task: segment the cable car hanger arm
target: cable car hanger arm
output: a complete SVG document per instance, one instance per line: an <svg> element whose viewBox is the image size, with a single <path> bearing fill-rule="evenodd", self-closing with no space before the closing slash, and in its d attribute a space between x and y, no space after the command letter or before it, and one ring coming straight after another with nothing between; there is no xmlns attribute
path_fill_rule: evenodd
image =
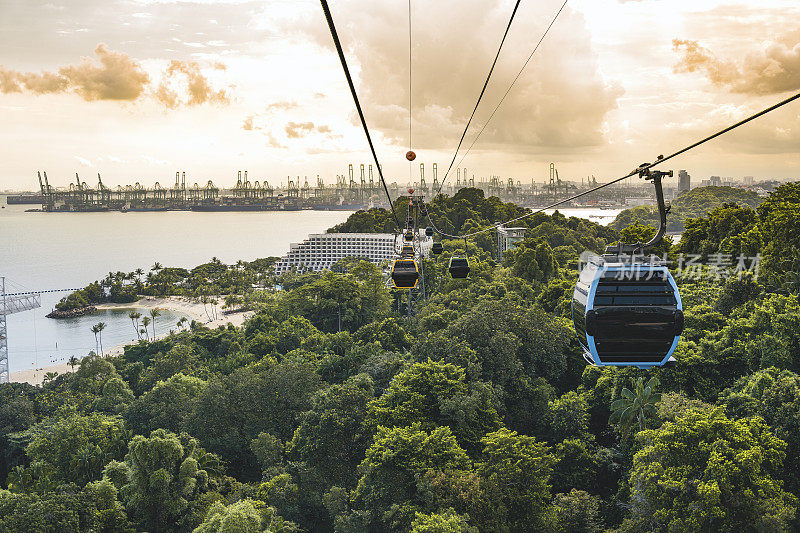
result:
<svg viewBox="0 0 800 533"><path fill-rule="evenodd" d="M654 247L661 242L666 232L667 224L667 215L672 207L665 204L661 180L664 177L673 177L673 170L665 171L651 170L646 163L640 166L639 176L649 181L652 181L655 188L656 197L659 214L659 225L655 235L646 243L642 243L626 244L619 241L617 245L610 245L606 247L605 253L619 256L625 254L633 255Z"/></svg>

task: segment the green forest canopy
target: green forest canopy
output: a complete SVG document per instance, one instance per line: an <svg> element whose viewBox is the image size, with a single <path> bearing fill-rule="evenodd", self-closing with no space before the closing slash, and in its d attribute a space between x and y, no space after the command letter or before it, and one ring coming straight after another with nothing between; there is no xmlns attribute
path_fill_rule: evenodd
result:
<svg viewBox="0 0 800 533"><path fill-rule="evenodd" d="M255 282L270 290L254 290L251 284L216 281L254 269L211 261L205 279L248 295L253 315L243 326L209 329L197 324L156 341L141 340L116 357L83 356L79 367L40 386L14 383L0 385L0 531L163 531L167 532L360 531L463 532L484 531L790 531L799 528L800 432L800 183L779 186L757 209L726 203L689 221L681 241L667 247L667 254L762 254L759 276L733 276L710 269L700 278L678 277L687 323L673 367L650 370L586 367L570 322L570 303L579 252L597 250L620 237L616 230L558 214L529 216L527 238L499 263L494 260L492 238L469 242L473 270L468 280L451 280L445 272L449 255L463 249L463 241L446 241L443 256L423 262L429 295L408 319L403 311L404 293L388 289L379 267L354 259L323 273L289 273L277 279L265 272ZM498 221L520 209L469 191L454 198L438 197L434 203L445 225L456 231ZM637 394L636 379L658 378L643 419L629 429L610 421L614 401ZM378 231L386 221L387 211L356 212L339 230ZM633 225L624 235L652 235L654 227Z"/></svg>
<svg viewBox="0 0 800 533"><path fill-rule="evenodd" d="M764 199L754 192L744 189L724 186L708 186L706 187L697 187L681 193L671 202L671 209L668 221L668 232L682 232L686 219L699 217L728 202L755 209ZM635 223L656 226L658 222L658 213L655 205L643 205L623 210L610 225L618 230Z"/></svg>

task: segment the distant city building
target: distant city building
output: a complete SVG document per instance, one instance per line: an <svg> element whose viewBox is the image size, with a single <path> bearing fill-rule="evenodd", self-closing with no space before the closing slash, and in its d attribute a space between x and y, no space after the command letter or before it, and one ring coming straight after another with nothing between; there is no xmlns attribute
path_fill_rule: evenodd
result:
<svg viewBox="0 0 800 533"><path fill-rule="evenodd" d="M630 196L625 198L625 205L630 206L636 206L648 204L652 203L653 199L652 197L638 197Z"/></svg>
<svg viewBox="0 0 800 533"><path fill-rule="evenodd" d="M722 180L720 176L711 176L709 179L709 185L712 186L721 186L722 184Z"/></svg>
<svg viewBox="0 0 800 533"><path fill-rule="evenodd" d="M754 177L752 176L747 176L743 177L743 184L746 186L752 186L754 183Z"/></svg>
<svg viewBox="0 0 800 533"><path fill-rule="evenodd" d="M336 262L346 257L361 257L376 264L396 257L395 235L388 233L327 233L310 235L303 243L291 243L289 253L275 264L275 272L279 275L293 269L304 271L320 271L328 269Z"/></svg>
<svg viewBox="0 0 800 533"><path fill-rule="evenodd" d="M502 260L502 254L512 247L524 240L527 227L513 227L498 226L497 233L498 255L498 259Z"/></svg>
<svg viewBox="0 0 800 533"><path fill-rule="evenodd" d="M680 170L678 175L679 179L678 188L678 193L685 191L691 190L691 179L689 174L684 170Z"/></svg>

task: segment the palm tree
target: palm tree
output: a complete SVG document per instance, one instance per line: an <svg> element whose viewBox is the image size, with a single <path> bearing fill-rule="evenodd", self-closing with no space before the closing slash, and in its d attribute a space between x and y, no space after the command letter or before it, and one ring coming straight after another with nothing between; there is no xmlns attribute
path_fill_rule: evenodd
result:
<svg viewBox="0 0 800 533"><path fill-rule="evenodd" d="M151 271L156 271L156 272L162 269L163 267L160 262L155 262L153 266L151 267Z"/></svg>
<svg viewBox="0 0 800 533"><path fill-rule="evenodd" d="M202 294L199 300L203 303L204 307L204 311L209 320L210 321L211 321L211 317L209 314L207 307L206 307L209 302L209 298L206 294Z"/></svg>
<svg viewBox="0 0 800 533"><path fill-rule="evenodd" d="M183 316L178 320L177 324L179 328L183 329L185 324L188 320L187 317Z"/></svg>
<svg viewBox="0 0 800 533"><path fill-rule="evenodd" d="M634 424L638 423L639 431L645 430L647 418L656 416L656 410L655 405L661 400L661 394L655 392L655 388L659 386L660 382L656 377L651 378L645 385L643 377L639 377L634 383L634 391L624 387L621 393L621 397L611 404L612 413L609 422L617 422L625 437Z"/></svg>
<svg viewBox="0 0 800 533"><path fill-rule="evenodd" d="M136 333L138 338L142 338L139 332L138 319L141 318L141 313L138 312L134 310L129 313L129 317L132 321L132 324Z"/></svg>
<svg viewBox="0 0 800 533"><path fill-rule="evenodd" d="M150 310L150 315L152 318L153 337L154 341L156 339L155 322L156 317L160 316L160 312L159 310L154 308Z"/></svg>
<svg viewBox="0 0 800 533"><path fill-rule="evenodd" d="M72 368L73 374L74 372L74 367L80 362L78 358L74 355L69 358L68 363Z"/></svg>
<svg viewBox="0 0 800 533"><path fill-rule="evenodd" d="M41 383L45 384L49 382L56 378L58 374L57 372L51 372L44 373L43 382Z"/></svg>
<svg viewBox="0 0 800 533"><path fill-rule="evenodd" d="M99 352L98 337L99 329L97 325L93 325L91 329L95 336L96 346L96 348L95 353Z"/></svg>
<svg viewBox="0 0 800 533"><path fill-rule="evenodd" d="M144 316L142 319L143 331L145 334L148 341L149 339L149 333L147 329L152 319L148 316Z"/></svg>
<svg viewBox="0 0 800 533"><path fill-rule="evenodd" d="M106 324L105 323L101 321L96 326L98 331L99 337L100 352L102 357L104 355L103 351L102 338L102 331L106 328Z"/></svg>

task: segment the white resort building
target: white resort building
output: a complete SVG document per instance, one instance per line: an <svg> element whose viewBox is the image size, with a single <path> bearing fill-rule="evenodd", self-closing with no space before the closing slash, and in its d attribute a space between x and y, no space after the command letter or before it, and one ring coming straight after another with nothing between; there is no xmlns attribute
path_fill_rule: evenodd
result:
<svg viewBox="0 0 800 533"><path fill-rule="evenodd" d="M326 233L324 234L312 234L302 243L292 243L288 254L275 264L275 272L279 275L293 269L301 271L319 271L328 269L337 261L346 257L362 257L371 262L378 264L383 261L395 258L397 252L395 242L396 235L389 233ZM398 235L397 242L401 240Z"/></svg>

